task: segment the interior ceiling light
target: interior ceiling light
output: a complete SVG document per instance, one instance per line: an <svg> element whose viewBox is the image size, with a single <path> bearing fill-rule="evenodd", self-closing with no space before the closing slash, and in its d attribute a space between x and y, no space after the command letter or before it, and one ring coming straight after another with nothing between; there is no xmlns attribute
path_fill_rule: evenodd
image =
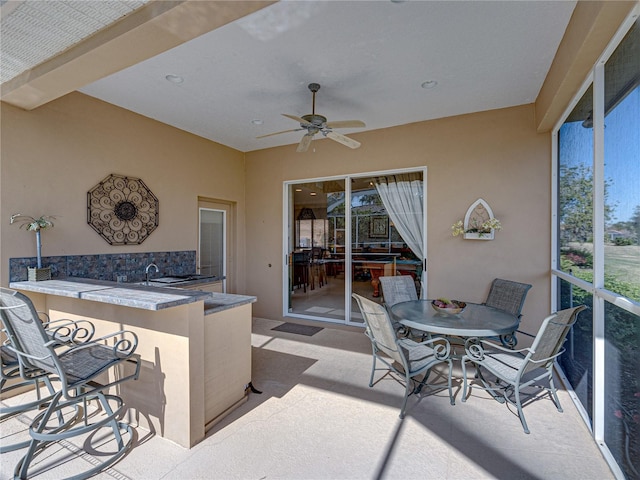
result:
<svg viewBox="0 0 640 480"><path fill-rule="evenodd" d="M305 208L302 208L297 218L297 220L314 220L317 218L316 217L312 209L307 207L303 207Z"/></svg>
<svg viewBox="0 0 640 480"><path fill-rule="evenodd" d="M169 74L165 76L165 79L170 82L176 84L180 84L184 82L184 81L183 77L177 75Z"/></svg>
<svg viewBox="0 0 640 480"><path fill-rule="evenodd" d="M429 80L424 82L420 86L425 89L430 89L435 87L438 83L437 81L433 80Z"/></svg>
<svg viewBox="0 0 640 480"><path fill-rule="evenodd" d="M255 125L261 125L263 124L263 120L259 119L255 119L251 120L251 123Z"/></svg>
<svg viewBox="0 0 640 480"><path fill-rule="evenodd" d="M315 192L311 192L310 194L311 196L315 196L318 194Z"/></svg>

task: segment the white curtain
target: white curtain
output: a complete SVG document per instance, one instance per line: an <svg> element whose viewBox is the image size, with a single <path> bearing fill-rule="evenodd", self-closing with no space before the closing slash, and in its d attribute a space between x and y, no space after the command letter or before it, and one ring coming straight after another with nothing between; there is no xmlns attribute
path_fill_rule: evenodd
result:
<svg viewBox="0 0 640 480"><path fill-rule="evenodd" d="M407 173L380 177L376 178L375 185L378 193L391 220L407 245L417 258L424 261L423 247L424 243L423 208L423 184L422 175L418 173ZM422 297L425 292L425 273L423 269L421 281Z"/></svg>

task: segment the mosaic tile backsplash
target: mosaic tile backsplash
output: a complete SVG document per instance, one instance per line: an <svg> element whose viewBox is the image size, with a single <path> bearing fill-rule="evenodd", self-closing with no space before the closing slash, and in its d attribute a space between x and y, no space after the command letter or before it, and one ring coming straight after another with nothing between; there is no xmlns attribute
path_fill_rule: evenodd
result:
<svg viewBox="0 0 640 480"><path fill-rule="evenodd" d="M176 275L187 275L196 273L196 251L174 251L172 252L154 252L61 256L42 257L42 263L43 267L51 267L52 279L60 279L68 277L78 277L114 281L139 282L145 280L145 267L151 263L155 263L159 269L159 273L152 272L153 278ZM26 281L28 277L27 267L34 267L37 263L36 257L26 257L22 258L9 258L9 282Z"/></svg>

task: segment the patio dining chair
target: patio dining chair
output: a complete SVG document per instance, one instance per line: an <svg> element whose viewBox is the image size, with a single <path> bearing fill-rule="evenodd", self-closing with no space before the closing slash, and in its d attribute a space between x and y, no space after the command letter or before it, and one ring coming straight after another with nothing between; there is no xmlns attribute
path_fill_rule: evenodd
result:
<svg viewBox="0 0 640 480"><path fill-rule="evenodd" d="M58 387L51 396L45 409L36 415L29 428L30 440L26 453L15 467L14 478L26 479L31 473L28 468L36 458L39 469L48 457L46 453L48 447L81 435L89 435L79 445L80 454L90 448L95 461L90 468L72 478L80 479L87 478L115 463L130 449L133 441L133 433L130 426L118 420L124 408L123 399L108 391L113 387L127 381L138 378L140 366L139 356L134 353L137 346L137 337L133 332L119 331L79 344L64 342L50 336L45 329L28 297L14 290L0 288L0 302L3 326L7 332L9 343L4 346L18 358L20 376L25 380L31 380L36 375L46 374ZM107 435L94 435L98 430L112 434L116 449L103 453L99 450L108 442ZM105 459L101 462L95 457L99 454Z"/></svg>
<svg viewBox="0 0 640 480"><path fill-rule="evenodd" d="M451 405L455 404L452 389L452 361L450 357L451 352L449 342L443 338L427 340L419 343L407 338L398 338L392 326L387 310L381 305L354 293L351 295L356 301L362 313L366 325L365 333L371 341L373 358L373 362L369 386L374 387L374 378L376 370L385 370L385 375L392 372L402 377L405 387L405 393L399 416L404 419L408 397L413 393L419 393L424 386L431 386L427 381L432 368L441 363L448 364L448 388ZM378 360L384 364L384 368L375 368ZM421 381L416 378L423 374Z"/></svg>
<svg viewBox="0 0 640 480"><path fill-rule="evenodd" d="M397 303L414 300L418 300L418 296L414 281L411 276L403 275L398 275L394 276L383 276L379 277L380 285L382 289L383 303L388 310ZM393 318L389 310L389 315L393 326L397 333L401 335L410 335L409 329L408 329Z"/></svg>
<svg viewBox="0 0 640 480"><path fill-rule="evenodd" d="M0 424L16 416L39 408L50 401L55 392L48 373L38 369L30 370L25 378L21 375L20 364L18 356L10 347L10 342L8 337L0 348L0 395L4 398L10 396L12 391L18 393L28 388L34 388L36 395L36 399L28 401L24 401L10 405L4 402L0 407ZM43 326L49 338L58 340L65 343L79 343L90 341L96 331L92 323L85 320L71 320L65 319L50 321L47 315L42 312L38 312L38 316L44 316ZM29 445L29 441L9 441L8 438L12 437L12 432L0 438L0 453L8 452L23 448ZM41 391L41 383L47 388L48 394L43 397ZM7 307L0 303L0 312L4 318L3 310Z"/></svg>
<svg viewBox="0 0 640 480"><path fill-rule="evenodd" d="M476 338L467 340L465 354L462 358L463 391L462 402L466 401L468 388L466 370L467 361L476 365L476 378L483 384L482 388L487 390L501 403L507 402L516 406L521 423L525 433L530 433L522 407L522 390L527 387L537 387L537 392L544 391L550 394L559 412L563 411L557 396L553 373L555 359L563 353L563 344L570 329L585 306L579 306L560 311L547 317L542 323L531 347L519 350L511 350L490 341ZM483 368L497 379L490 384L484 379L482 372ZM548 382L548 386L541 385L541 381ZM498 391L502 392L502 397L497 395Z"/></svg>
<svg viewBox="0 0 640 480"><path fill-rule="evenodd" d="M517 316L519 320L522 316L522 309L528 292L532 285L499 278L493 280L488 296L483 304L485 305L505 311ZM517 345L516 331L511 334L501 336L500 340L503 345L512 348Z"/></svg>

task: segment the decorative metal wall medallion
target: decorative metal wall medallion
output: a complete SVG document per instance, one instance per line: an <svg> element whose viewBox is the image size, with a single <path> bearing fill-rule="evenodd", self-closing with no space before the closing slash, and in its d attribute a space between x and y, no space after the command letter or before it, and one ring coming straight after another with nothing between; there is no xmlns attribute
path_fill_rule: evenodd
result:
<svg viewBox="0 0 640 480"><path fill-rule="evenodd" d="M111 174L88 192L87 205L87 220L89 225L111 245L141 244L158 226L159 208L159 201L141 179Z"/></svg>

